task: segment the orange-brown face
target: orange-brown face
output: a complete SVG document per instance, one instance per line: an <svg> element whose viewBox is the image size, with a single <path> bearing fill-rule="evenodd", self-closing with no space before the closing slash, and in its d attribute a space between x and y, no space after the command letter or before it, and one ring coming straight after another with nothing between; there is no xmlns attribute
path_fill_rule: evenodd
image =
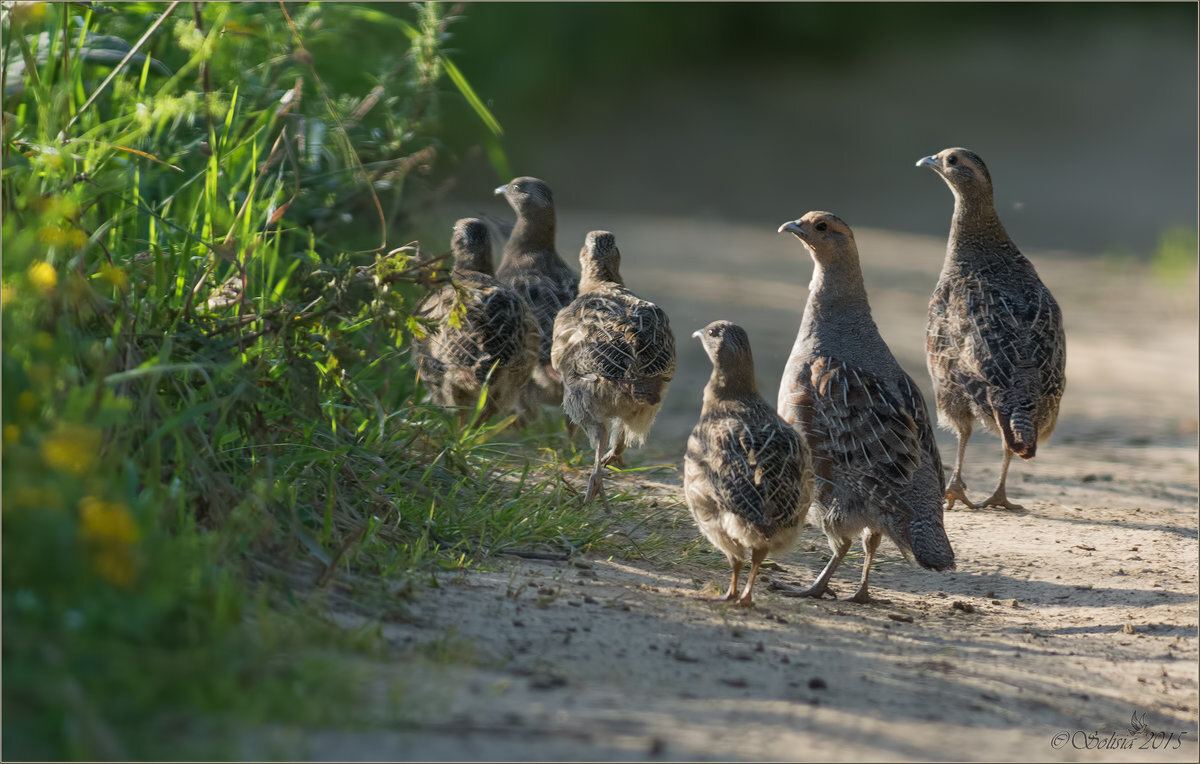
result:
<svg viewBox="0 0 1200 764"><path fill-rule="evenodd" d="M777 230L781 233L789 232L796 236L817 257L826 252L841 251L854 242L853 232L844 221L832 213L821 211L810 211L798 219L784 224Z"/></svg>

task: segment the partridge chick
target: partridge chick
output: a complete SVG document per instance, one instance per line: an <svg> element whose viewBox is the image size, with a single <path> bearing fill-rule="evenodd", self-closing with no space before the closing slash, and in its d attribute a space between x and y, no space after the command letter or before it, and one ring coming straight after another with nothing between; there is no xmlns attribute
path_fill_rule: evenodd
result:
<svg viewBox="0 0 1200 764"><path fill-rule="evenodd" d="M691 513L704 536L725 555L733 570L729 587L723 598L745 606L752 604L752 590L760 565L767 555L782 553L793 545L802 527L812 498L813 478L809 448L802 437L770 407L758 392L749 340L743 328L726 321L716 321L696 332L714 368L704 392L700 420L689 437L684 464L683 488ZM739 575L748 556L751 563L749 577L739 597Z"/></svg>
<svg viewBox="0 0 1200 764"><path fill-rule="evenodd" d="M434 402L444 406L460 406L459 423L463 424L467 408L474 406L486 382L488 391L479 422L512 408L528 382L537 359L539 336L537 322L524 302L516 292L494 278L489 234L485 225L478 219L467 218L455 222L451 242L454 264L450 283L418 305L416 314L438 324L426 337L412 341L415 362Z"/></svg>
<svg viewBox="0 0 1200 764"><path fill-rule="evenodd" d="M494 190L497 195L503 195L518 216L506 241L497 279L511 287L526 300L538 323L540 334L539 356L529 384L521 397L522 418L535 418L540 405L562 405L563 385L550 360L554 322L558 312L572 301L578 293L578 279L555 250L556 218L553 196L549 187L538 178L520 177Z"/></svg>
<svg viewBox="0 0 1200 764"><path fill-rule="evenodd" d="M558 314L554 324L551 358L552 367L561 378L565 389L562 405L568 417L585 431L597 454L584 501L589 501L602 492L602 469L621 455L627 445L641 445L648 433L675 372L675 343L667 315L657 305L639 298L625 287L619 272L620 256L613 234L605 231L589 232L580 254L581 272L579 296ZM605 442L609 444L608 452L602 455Z"/></svg>

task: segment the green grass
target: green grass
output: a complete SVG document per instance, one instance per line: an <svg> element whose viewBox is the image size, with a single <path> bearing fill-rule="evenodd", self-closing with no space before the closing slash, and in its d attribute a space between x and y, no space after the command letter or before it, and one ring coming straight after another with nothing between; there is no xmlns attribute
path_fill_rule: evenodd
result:
<svg viewBox="0 0 1200 764"><path fill-rule="evenodd" d="M437 571L478 567L504 551L545 548L579 552L616 547L613 528L631 518L630 501L608 510L581 507L576 472L582 457L552 416L519 433L506 421L458 429L456 414L428 406L407 357L414 301L442 278L446 231L429 237L422 215L453 172L458 147L444 140L447 113L460 115L454 131L484 144L506 178L499 125L445 53L453 27L439 4L385 8L347 4L68 4L7 5L4 12L3 255L3 657L6 754L15 758L203 758L236 756L230 726L278 721L349 724L361 682L345 655L376 655L384 648L376 625L347 631L329 615L334 591L376 619L387 616L396 591ZM178 732L192 747L172 747Z"/></svg>

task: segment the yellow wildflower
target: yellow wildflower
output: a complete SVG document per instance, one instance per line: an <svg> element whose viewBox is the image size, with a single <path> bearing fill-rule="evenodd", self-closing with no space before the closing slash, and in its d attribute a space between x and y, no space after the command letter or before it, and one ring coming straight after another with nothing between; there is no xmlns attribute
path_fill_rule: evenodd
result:
<svg viewBox="0 0 1200 764"><path fill-rule="evenodd" d="M6 283L0 286L0 306L6 306L16 297L16 291L13 287Z"/></svg>
<svg viewBox="0 0 1200 764"><path fill-rule="evenodd" d="M130 549L123 547L119 548L103 547L94 551L92 555L92 562L98 573L110 583L119 587L128 588L134 583L136 575L136 568L134 559Z"/></svg>
<svg viewBox="0 0 1200 764"><path fill-rule="evenodd" d="M50 467L81 478L91 471L97 460L101 444L101 432L95 429L79 425L65 425L43 443L41 450L43 460Z"/></svg>
<svg viewBox="0 0 1200 764"><path fill-rule="evenodd" d="M128 545L137 541L140 533L128 508L124 503L104 501L88 495L80 501L79 529L81 537L90 542Z"/></svg>
<svg viewBox="0 0 1200 764"><path fill-rule="evenodd" d="M31 266L28 272L28 276L31 283L36 289L46 295L52 293L57 284L58 276L56 271L53 266L43 261L38 261Z"/></svg>
<svg viewBox="0 0 1200 764"><path fill-rule="evenodd" d="M119 502L109 502L89 496L81 500L79 507L79 535L92 546L91 557L94 566L99 574L113 585L127 587L135 581L136 568L132 545L140 538L140 532L127 506Z"/></svg>
<svg viewBox="0 0 1200 764"><path fill-rule="evenodd" d="M36 332L34 339L34 345L41 350L48 350L54 347L54 336L49 333L44 331Z"/></svg>
<svg viewBox="0 0 1200 764"><path fill-rule="evenodd" d="M5 444L12 444L18 442L20 438L20 427L14 424L4 426L3 431L3 439Z"/></svg>
<svg viewBox="0 0 1200 764"><path fill-rule="evenodd" d="M99 270L99 276L110 283L120 291L124 291L128 284L128 276L124 268L107 263L103 263Z"/></svg>

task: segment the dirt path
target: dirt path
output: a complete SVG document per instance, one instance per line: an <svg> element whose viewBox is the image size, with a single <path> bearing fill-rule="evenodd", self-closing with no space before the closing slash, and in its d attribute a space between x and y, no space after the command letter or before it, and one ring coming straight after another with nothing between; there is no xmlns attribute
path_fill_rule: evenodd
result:
<svg viewBox="0 0 1200 764"><path fill-rule="evenodd" d="M643 560L500 561L492 573L446 574L417 594L411 621L383 624L398 660L378 668L380 698L399 692L412 715L386 732L274 731L267 739L298 756L322 759L913 760L1195 760L1197 756L1197 358L1196 283L1161 285L1143 267L1029 252L1062 305L1068 330L1068 386L1058 430L1033 463L1014 465L1009 492L1027 511L952 511L945 521L960 564L955 573L939 574L909 567L886 541L871 584L881 604L786 599L760 584L752 610L702 600L726 581L724 565L702 545L679 497L677 466L710 366L689 333L717 317L744 324L753 342L760 386L771 402L798 323L812 266L796 242L773 233L780 220L747 227L632 217L591 221L563 214L560 249L572 255L590 227L616 231L630 287L667 308L680 341L679 372L652 438L635 462L671 465L657 472L615 476L613 484L653 498L633 541L652 531L668 540L657 548L689 550L685 558L659 553ZM924 311L944 251L942 240L859 229L865 276L877 322L900 361L930 396L922 355ZM791 581L810 582L828 556L822 536L812 527L768 575ZM972 495L990 492L1000 461L998 440L978 434L969 450L966 476ZM854 557L834 579L838 593L852 592L860 560ZM943 454L953 454L953 438L939 432Z"/></svg>

